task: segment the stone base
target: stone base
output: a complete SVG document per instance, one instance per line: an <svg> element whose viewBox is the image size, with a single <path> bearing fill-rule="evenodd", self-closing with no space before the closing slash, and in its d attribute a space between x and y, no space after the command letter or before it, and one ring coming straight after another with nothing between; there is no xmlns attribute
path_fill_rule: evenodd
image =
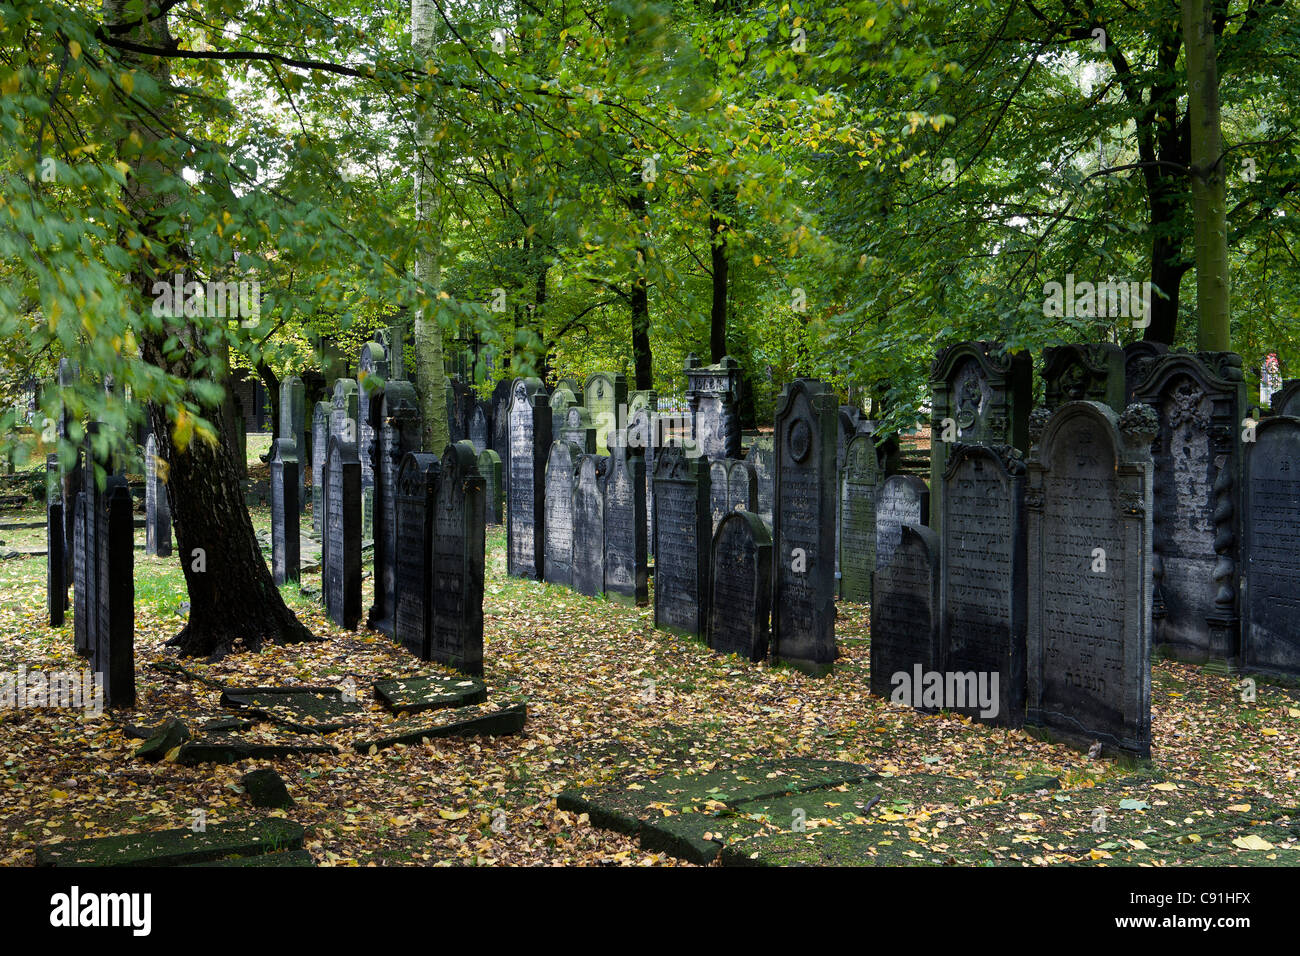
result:
<svg viewBox="0 0 1300 956"><path fill-rule="evenodd" d="M1060 743L1085 753L1089 752L1093 745L1098 742L1096 737L1038 724L1031 723L1032 715L1028 715L1024 724L1020 729L1027 734L1046 743ZM1102 742L1100 757L1112 760L1122 766L1134 768L1150 766L1149 746L1144 750L1136 750L1124 747L1120 747L1108 742Z"/></svg>
<svg viewBox="0 0 1300 956"><path fill-rule="evenodd" d="M777 666L785 666L798 671L808 676L821 678L833 674L834 670L834 662L823 662L784 657L782 658L773 658L773 664Z"/></svg>

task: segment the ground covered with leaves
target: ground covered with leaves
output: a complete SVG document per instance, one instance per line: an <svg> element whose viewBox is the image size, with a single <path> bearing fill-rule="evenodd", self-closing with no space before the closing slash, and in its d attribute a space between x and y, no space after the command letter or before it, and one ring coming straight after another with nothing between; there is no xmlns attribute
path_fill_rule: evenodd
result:
<svg viewBox="0 0 1300 956"><path fill-rule="evenodd" d="M31 865L38 845L138 831L188 828L200 810L209 825L257 815L239 781L251 769L273 766L286 781L295 806L273 811L306 827L306 847L318 865L681 865L686 862L981 864L1291 863L1300 855L1297 773L1300 768L1300 693L1259 682L1255 701L1245 701L1237 679L1166 661L1153 669L1153 760L1138 767L1095 758L1017 731L984 726L953 715L920 713L869 695L868 608L842 603L836 631L844 654L828 679L717 656L701 643L654 630L650 608L632 609L505 576L503 531L491 528L485 603L485 710L524 703L528 719L521 734L495 737L456 737L357 752L356 743L417 729L430 714L394 714L370 692L375 680L452 673L417 660L381 633L343 631L327 621L316 597L320 574L305 575L306 595L287 587L290 604L321 641L207 661L180 658L163 644L183 625L184 588L177 560L136 555L137 709L94 719L74 710L0 710L0 864ZM45 626L44 557L19 555L0 562L0 671L80 669L70 627ZM135 728L153 728L174 716L194 730L217 721L245 720L248 738L329 745L335 753L188 765L174 748L154 764L139 759ZM223 706L221 688L290 685L357 688L357 703L331 733ZM790 773L793 766L827 773L811 797L749 784ZM0 532L10 549L39 548L45 533L37 529ZM627 811L621 828L592 807L610 800ZM39 520L40 512L6 513L5 521ZM270 517L258 508L254 523L264 532Z"/></svg>

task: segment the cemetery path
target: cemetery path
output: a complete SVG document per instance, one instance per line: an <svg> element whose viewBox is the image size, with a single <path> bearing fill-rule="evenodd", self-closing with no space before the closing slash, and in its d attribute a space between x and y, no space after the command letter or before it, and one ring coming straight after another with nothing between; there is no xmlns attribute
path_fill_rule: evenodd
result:
<svg viewBox="0 0 1300 956"><path fill-rule="evenodd" d="M317 602L289 590L286 599L323 643L273 647L211 663L180 659L162 646L183 622L181 577L171 559L136 559L137 712L92 720L73 709L0 710L0 864L31 865L36 845L112 834L188 827L199 810L209 824L245 819L254 812L239 779L253 768L273 766L285 780L296 805L272 812L306 827L306 848L318 865L448 864L677 865L725 843L722 862L1067 863L1195 862L1280 863L1298 856L1293 814L1300 766L1300 695L1260 683L1255 701L1245 703L1234 679L1163 661L1153 668L1153 763L1136 771L1010 730L983 726L952 715L919 713L869 695L866 607L841 604L837 630L844 656L825 680L713 655L703 644L653 630L651 611L595 601L568 590L505 577L502 531L490 528L485 606L487 701L469 706L485 713L524 701L528 723L514 736L457 737L357 753L354 744L425 727L439 711L394 716L369 691L379 678L450 673L416 660L382 634L344 632L327 622ZM45 559L33 556L0 563L0 672L79 670L70 629L43 626ZM825 785L806 815L813 835L788 833L789 799L728 791L716 777L763 760L841 761L867 770ZM195 738L222 733L199 729L216 720L248 745L331 747L337 752L187 765L178 746L154 764L136 758L131 726L154 728L171 716L183 720ZM321 734L310 719L276 722L222 705L219 687L342 686L351 678L358 691L354 708L325 707L314 719L343 729ZM653 825L655 840L593 825L592 815L561 794L611 794ZM761 853L736 841L765 835ZM671 773L683 774L688 783L664 789ZM149 665L178 662L191 675ZM1109 823L1095 830L1099 808Z"/></svg>

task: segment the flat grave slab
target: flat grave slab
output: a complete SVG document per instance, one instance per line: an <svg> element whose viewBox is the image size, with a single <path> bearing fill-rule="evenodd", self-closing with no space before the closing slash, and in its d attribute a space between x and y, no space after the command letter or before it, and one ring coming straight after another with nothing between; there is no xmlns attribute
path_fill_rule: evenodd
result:
<svg viewBox="0 0 1300 956"><path fill-rule="evenodd" d="M251 856L243 856L187 865L195 867L303 867L314 867L315 863L309 852L303 849L267 853Z"/></svg>
<svg viewBox="0 0 1300 956"><path fill-rule="evenodd" d="M344 701L339 687L250 687L225 689L220 697L222 706L237 709L300 733L330 733L355 725L353 717L362 711L362 705L355 701Z"/></svg>
<svg viewBox="0 0 1300 956"><path fill-rule="evenodd" d="M521 732L526 721L526 705L515 704L495 709L476 705L469 707L450 709L421 720L419 726L386 737L355 741L353 748L358 754L370 754L398 745L416 745L432 739L463 736L506 736Z"/></svg>
<svg viewBox="0 0 1300 956"><path fill-rule="evenodd" d="M486 686L482 680L470 677L417 676L377 681L373 685L376 696L392 711L412 714L434 709L449 707L461 707L484 702L487 697Z"/></svg>
<svg viewBox="0 0 1300 956"><path fill-rule="evenodd" d="M102 866L178 866L238 857L249 857L285 850L302 850L304 841L304 828L295 822L278 818L258 818L210 825L202 832L194 832L188 828L129 834L37 846L35 851L38 865L67 867Z"/></svg>
<svg viewBox="0 0 1300 956"><path fill-rule="evenodd" d="M181 746L176 762L182 765L194 765L206 763L228 764L253 759L277 759L286 757L316 755L333 755L339 752L335 746L321 743L315 737L264 730L214 731L185 743Z"/></svg>

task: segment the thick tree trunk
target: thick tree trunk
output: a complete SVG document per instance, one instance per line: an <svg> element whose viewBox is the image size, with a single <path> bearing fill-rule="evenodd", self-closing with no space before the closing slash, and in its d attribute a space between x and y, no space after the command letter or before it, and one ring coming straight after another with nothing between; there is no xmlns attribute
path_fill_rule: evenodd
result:
<svg viewBox="0 0 1300 956"><path fill-rule="evenodd" d="M280 379L266 362L258 363L258 373L267 391L271 414L272 433L271 442L271 455L273 455L280 433Z"/></svg>
<svg viewBox="0 0 1300 956"><path fill-rule="evenodd" d="M727 353L728 285L728 255L726 235L726 224L714 213L709 218L712 277L712 298L710 318L710 342L711 362L718 363Z"/></svg>
<svg viewBox="0 0 1300 956"><path fill-rule="evenodd" d="M1230 284L1226 216L1226 199L1215 39L1213 0L1183 0L1183 32L1188 81L1188 110L1198 309L1198 349L1206 351L1227 351L1230 347Z"/></svg>
<svg viewBox="0 0 1300 956"><path fill-rule="evenodd" d="M633 358L635 390L648 390L654 388L651 344L649 336L650 318L648 295L646 248L643 244L638 253L638 264L628 299L631 307L631 346ZM644 220L647 210L647 200L643 184L638 173L628 200L629 208L639 224Z"/></svg>
<svg viewBox="0 0 1300 956"><path fill-rule="evenodd" d="M315 639L284 603L262 555L244 502L241 483L229 442L229 420L220 406L204 410L218 431L211 443L196 436L183 447L178 447L165 410L151 404L150 416L160 456L168 462L167 491L190 603L189 622L170 643L189 655L218 656L238 649L254 649L267 642L284 643ZM138 175L140 163L136 158L123 198L137 221L139 233L149 238L155 249L171 254L169 262L158 257L131 277L147 302L154 279L185 260L185 250L169 246L157 231L159 211L170 206L169 197L157 195L147 185L154 177ZM204 331L178 320L174 327L141 335L141 358L179 378L193 378L197 360L204 355ZM127 38L165 48L171 41L165 14L133 30ZM169 88L169 72L164 61L131 55L122 58L127 66L147 71L163 90ZM108 0L103 7L106 24L127 23L139 16L122 0ZM133 129L151 148L132 152L158 155L159 133L147 121L133 124ZM170 332L186 347L169 361L163 348Z"/></svg>

